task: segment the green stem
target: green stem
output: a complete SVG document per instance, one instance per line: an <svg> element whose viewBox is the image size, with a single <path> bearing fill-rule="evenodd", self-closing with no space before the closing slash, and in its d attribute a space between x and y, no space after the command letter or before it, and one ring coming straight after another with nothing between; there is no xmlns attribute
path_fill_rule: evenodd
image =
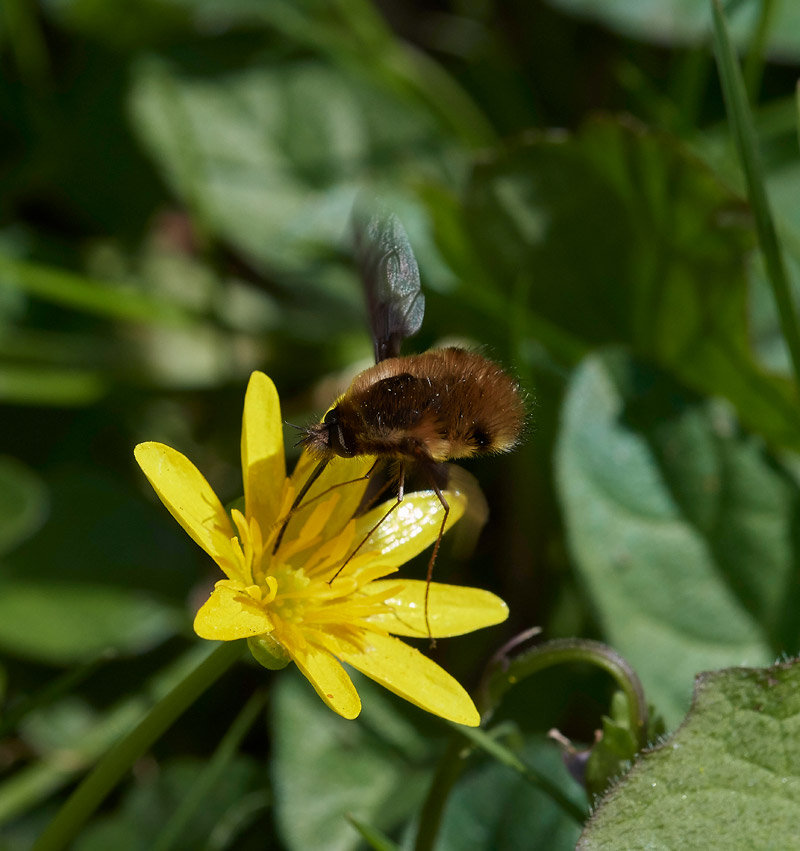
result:
<svg viewBox="0 0 800 851"><path fill-rule="evenodd" d="M503 696L512 686L531 675L555 665L570 663L586 663L605 670L614 680L626 697L629 716L629 728L636 736L640 749L646 745L648 718L647 704L642 685L632 666L621 656L608 646L596 641L573 638L552 640L518 655L509 661L505 657L497 659L487 670L478 691L476 702L484 723L489 719Z"/></svg>
<svg viewBox="0 0 800 851"><path fill-rule="evenodd" d="M50 63L47 47L38 18L38 5L31 0L5 0L0 9L4 10L8 44L14 56L20 78L25 84L34 88L41 88L49 81Z"/></svg>
<svg viewBox="0 0 800 851"><path fill-rule="evenodd" d="M751 104L756 104L761 84L765 60L766 45L772 23L774 19L775 5L774 0L761 0L761 8L758 22L744 64L743 76L746 90Z"/></svg>
<svg viewBox="0 0 800 851"><path fill-rule="evenodd" d="M688 48L679 54L675 62L675 66L671 73L671 90L673 99L680 117L678 126L682 132L691 135L695 133L699 123L703 99L707 89L712 62L707 45L705 41L701 44Z"/></svg>
<svg viewBox="0 0 800 851"><path fill-rule="evenodd" d="M254 693L234 720L209 761L195 780L153 845L153 851L168 851L176 845L197 811L205 800L210 797L215 784L223 779L224 771L237 751L243 739L266 704L267 695L265 691L261 690Z"/></svg>
<svg viewBox="0 0 800 851"><path fill-rule="evenodd" d="M462 732L463 736L492 756L498 762L511 768L532 785L540 789L580 826L584 824L588 815L587 809L576 804L548 777L533 766L529 766L522 760L517 757L515 753L479 728L465 728Z"/></svg>
<svg viewBox="0 0 800 851"><path fill-rule="evenodd" d="M596 641L580 639L557 639L531 649L509 660L507 653L523 640L530 638L537 631L531 630L504 646L489 664L477 692L476 703L482 717L482 725L486 724L503 696L511 687L529 676L554 665L575 662L591 664L608 672L626 696L631 730L636 735L639 748L645 747L648 724L648 709L641 682L633 669L626 660L610 648ZM453 737L440 762L422 811L414 851L431 851L434 846L447 800L454 785L463 770L468 750L465 739L476 738L476 732L464 731ZM582 821L586 815L557 789L547 780L520 761L512 766L513 755L503 748L502 759L498 745L495 756L516 769L530 782L542 789L578 821ZM478 745L492 751L484 735Z"/></svg>
<svg viewBox="0 0 800 851"><path fill-rule="evenodd" d="M765 183L751 111L748 103L740 68L732 44L719 0L711 0L714 23L714 45L730 127L745 178L759 244L763 256L767 274L778 309L783 336L789 350L797 388L800 389L800 334L786 270L765 188Z"/></svg>
<svg viewBox="0 0 800 851"><path fill-rule="evenodd" d="M112 747L72 794L34 845L32 851L57 851L67 846L86 821L138 758L164 733L179 716L239 658L242 652L242 642L225 642L215 650L157 703L134 729Z"/></svg>
<svg viewBox="0 0 800 851"><path fill-rule="evenodd" d="M451 737L444 754L440 760L435 774L432 780L420 817L420 821L413 851L432 851L438 834L445 806L453 787L463 771L467 751L465 739L459 732Z"/></svg>

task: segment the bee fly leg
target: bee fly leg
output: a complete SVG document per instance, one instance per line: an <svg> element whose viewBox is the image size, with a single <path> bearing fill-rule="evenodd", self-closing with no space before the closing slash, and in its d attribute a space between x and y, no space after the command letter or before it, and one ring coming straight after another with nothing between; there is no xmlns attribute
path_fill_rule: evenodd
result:
<svg viewBox="0 0 800 851"><path fill-rule="evenodd" d="M359 517L364 515L373 507L389 488L393 486L398 480L398 476L392 471L382 483L377 479L372 479L370 485L376 485L376 487L368 487L365 492L361 502L357 508L354 516ZM370 475L382 460L378 458L372 468L371 467L369 473Z"/></svg>
<svg viewBox="0 0 800 851"><path fill-rule="evenodd" d="M324 470L329 462L329 459L322 459L317 465L312 472L299 492L292 505L283 522L274 544L272 553L275 554L279 548L289 522L295 512L308 491Z"/></svg>
<svg viewBox="0 0 800 851"><path fill-rule="evenodd" d="M424 601L424 611L425 623L431 648L436 648L436 641L432 634L429 619L429 596L434 566L443 536L450 511L450 507L437 480L438 468L426 465L423 467L431 487L434 491L444 509L444 513L436 542L427 568L426 587Z"/></svg>
<svg viewBox="0 0 800 851"><path fill-rule="evenodd" d="M282 523L280 530L273 547L273 556L279 548L289 522L299 508L301 502L327 465L330 459L323 459L317 465L299 492ZM359 477L332 485L305 503L302 507L304 508L321 498L336 488L370 479L382 459L378 458L364 475Z"/></svg>
<svg viewBox="0 0 800 851"><path fill-rule="evenodd" d="M373 527L369 531L336 572L327 584L331 585L334 581L372 535L399 506L402 502L404 498L405 472L405 465L401 464L400 468L396 501Z"/></svg>

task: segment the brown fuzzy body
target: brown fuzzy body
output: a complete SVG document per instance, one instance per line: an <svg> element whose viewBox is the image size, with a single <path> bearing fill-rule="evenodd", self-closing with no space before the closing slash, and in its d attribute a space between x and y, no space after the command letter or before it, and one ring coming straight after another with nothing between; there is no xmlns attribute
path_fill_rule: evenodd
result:
<svg viewBox="0 0 800 851"><path fill-rule="evenodd" d="M357 375L348 389L327 414L324 422L309 428L302 442L320 457L370 455L421 461L438 462L509 451L518 443L525 415L525 406L518 384L496 364L476 352L453 347L402 357L387 358Z"/></svg>

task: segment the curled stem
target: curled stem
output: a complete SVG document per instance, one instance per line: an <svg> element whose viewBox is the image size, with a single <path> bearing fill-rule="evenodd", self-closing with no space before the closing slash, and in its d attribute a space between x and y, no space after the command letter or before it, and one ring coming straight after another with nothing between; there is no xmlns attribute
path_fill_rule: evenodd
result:
<svg viewBox="0 0 800 851"><path fill-rule="evenodd" d="M575 662L591 664L608 672L626 697L629 715L629 724L640 749L645 746L648 723L648 712L646 700L640 680L628 662L611 648L599 642L582 639L556 639L526 651L510 660L506 654L521 642L536 634L537 630L531 630L504 646L489 663L477 691L476 704L482 716L482 725L486 725L506 692L516 684L529 676L554 665ZM422 810L414 851L432 851L448 797L462 771L469 752L468 738L461 731L452 737L438 767ZM553 796L573 817L577 811L571 804L565 806L563 796ZM536 782L537 786L550 794L547 784Z"/></svg>
<svg viewBox="0 0 800 851"><path fill-rule="evenodd" d="M628 708L630 729L636 737L639 748L645 747L648 723L648 708L642 685L634 669L624 658L611 648L597 641L576 639L556 639L530 649L510 660L506 657L495 658L487 669L478 690L476 702L484 723L488 721L505 693L515 684L537 672L558 664L580 662L590 664L605 670L615 681L620 690L625 694Z"/></svg>

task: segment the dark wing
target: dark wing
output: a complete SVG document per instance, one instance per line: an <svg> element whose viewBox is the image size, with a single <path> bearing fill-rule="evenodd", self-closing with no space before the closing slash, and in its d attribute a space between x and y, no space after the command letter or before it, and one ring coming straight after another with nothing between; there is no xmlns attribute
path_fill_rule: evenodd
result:
<svg viewBox="0 0 800 851"><path fill-rule="evenodd" d="M397 216L382 210L365 212L356 210L353 220L355 255L364 286L377 362L399 354L402 341L419 330L424 314L424 297L421 290L418 266L405 231Z"/></svg>

